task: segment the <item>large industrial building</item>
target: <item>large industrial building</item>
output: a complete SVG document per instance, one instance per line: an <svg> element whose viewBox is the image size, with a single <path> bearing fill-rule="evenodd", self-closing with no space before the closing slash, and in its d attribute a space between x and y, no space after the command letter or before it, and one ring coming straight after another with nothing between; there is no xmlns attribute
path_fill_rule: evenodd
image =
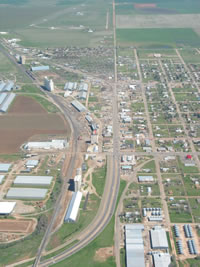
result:
<svg viewBox="0 0 200 267"><path fill-rule="evenodd" d="M0 172L6 173L7 172L8 172L12 165L13 164L7 163L0 163Z"/></svg>
<svg viewBox="0 0 200 267"><path fill-rule="evenodd" d="M53 177L51 176L17 176L14 181L14 185L24 186L28 185L26 186L49 186L51 183L53 179Z"/></svg>
<svg viewBox="0 0 200 267"><path fill-rule="evenodd" d="M55 149L62 149L66 148L68 143L67 144L67 140L51 140L53 141L35 142L29 142L24 145L24 149L28 150L37 149L42 149L46 150Z"/></svg>
<svg viewBox="0 0 200 267"><path fill-rule="evenodd" d="M48 71L49 70L49 66L32 66L31 69L33 72L36 71Z"/></svg>
<svg viewBox="0 0 200 267"><path fill-rule="evenodd" d="M7 83L3 81L0 81L0 92L4 92L5 91L10 92L14 87L14 82L12 81L7 82Z"/></svg>
<svg viewBox="0 0 200 267"><path fill-rule="evenodd" d="M7 215L11 214L11 213L14 209L16 205L16 202L0 202L0 215Z"/></svg>
<svg viewBox="0 0 200 267"><path fill-rule="evenodd" d="M48 191L48 189L32 188L10 188L6 196L6 198L11 199L21 199L34 200L43 199L45 198Z"/></svg>
<svg viewBox="0 0 200 267"><path fill-rule="evenodd" d="M145 267L144 250L144 244L142 234L143 229L144 231L144 225L140 224L126 224L125 227L125 238L126 258L126 266L129 267Z"/></svg>
<svg viewBox="0 0 200 267"><path fill-rule="evenodd" d="M64 222L74 222L76 221L79 209L82 197L82 193L79 191L75 192L73 194L67 210L64 220Z"/></svg>
<svg viewBox="0 0 200 267"><path fill-rule="evenodd" d="M73 91L77 89L77 83L75 82L67 82L64 87L64 90Z"/></svg>
<svg viewBox="0 0 200 267"><path fill-rule="evenodd" d="M6 94L8 93L0 93L0 112L1 112L5 113L8 109L10 105L13 101L16 96L16 94L12 93Z"/></svg>
<svg viewBox="0 0 200 267"><path fill-rule="evenodd" d="M82 112L86 111L86 110L85 106L80 103L79 101L75 100L71 102L71 105L75 108L80 112Z"/></svg>
<svg viewBox="0 0 200 267"><path fill-rule="evenodd" d="M54 83L52 79L48 79L46 76L44 79L44 85L45 89L51 92L55 91L54 90Z"/></svg>
<svg viewBox="0 0 200 267"><path fill-rule="evenodd" d="M169 253L160 253L158 254L153 254L153 259L154 267L169 267L169 266L171 262L171 257Z"/></svg>
<svg viewBox="0 0 200 267"><path fill-rule="evenodd" d="M168 248L168 243L167 239L166 232L161 226L156 226L151 230L150 231L150 236L152 249L154 249L167 250Z"/></svg>

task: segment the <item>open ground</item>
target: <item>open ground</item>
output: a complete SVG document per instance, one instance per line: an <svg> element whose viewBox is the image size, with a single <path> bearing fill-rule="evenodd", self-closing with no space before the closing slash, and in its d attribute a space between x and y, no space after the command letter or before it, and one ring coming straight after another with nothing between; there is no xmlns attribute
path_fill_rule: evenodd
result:
<svg viewBox="0 0 200 267"><path fill-rule="evenodd" d="M26 233L31 232L33 231L33 227L35 223L34 221L30 220L0 220L0 231L3 232L15 232Z"/></svg>
<svg viewBox="0 0 200 267"><path fill-rule="evenodd" d="M0 123L1 127L0 132L0 154L11 154L19 151L21 145L32 137L36 135L49 135L47 134L56 135L68 135L69 127L64 120L60 114L50 114L45 111L36 101L31 98L19 96L13 104L10 110L7 114L0 116ZM27 104L21 105L27 100Z"/></svg>

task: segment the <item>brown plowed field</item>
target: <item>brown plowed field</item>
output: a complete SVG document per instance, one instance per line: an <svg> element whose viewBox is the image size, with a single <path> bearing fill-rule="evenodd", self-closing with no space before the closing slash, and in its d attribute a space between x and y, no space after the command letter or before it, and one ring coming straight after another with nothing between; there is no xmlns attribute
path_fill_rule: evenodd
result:
<svg viewBox="0 0 200 267"><path fill-rule="evenodd" d="M33 98L19 96L17 98L8 114L0 116L0 154L10 154L15 153L19 151L21 145L26 142L32 137L36 135L64 135L68 134L70 130L69 127L61 115L57 114L53 114L47 113Z"/></svg>
<svg viewBox="0 0 200 267"><path fill-rule="evenodd" d="M0 232L26 232L26 233L28 232L30 227L33 223L32 221L28 221L12 220L0 220ZM31 231L32 229L32 227L31 226Z"/></svg>
<svg viewBox="0 0 200 267"><path fill-rule="evenodd" d="M35 114L40 113L46 113L45 109L37 102L32 98L31 97L21 96L17 96L13 104L9 110L9 114L20 114L26 112L26 114L29 113Z"/></svg>
<svg viewBox="0 0 200 267"><path fill-rule="evenodd" d="M158 6L154 3L140 3L142 4L139 3L135 3L134 6L136 8L155 8Z"/></svg>

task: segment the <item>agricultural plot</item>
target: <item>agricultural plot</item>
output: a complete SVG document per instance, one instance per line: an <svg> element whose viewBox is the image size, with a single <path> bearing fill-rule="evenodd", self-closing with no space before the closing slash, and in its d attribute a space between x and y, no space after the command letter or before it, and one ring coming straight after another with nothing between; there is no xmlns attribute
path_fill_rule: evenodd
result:
<svg viewBox="0 0 200 267"><path fill-rule="evenodd" d="M67 135L69 130L69 126L65 122L63 118L58 114L48 114L42 106L33 100L28 98L28 105L20 106L18 105L24 102L24 98L20 99L19 99L14 103L9 112L5 116L1 116L0 119L1 128L0 133L0 154L10 154L18 152L20 148L20 146L30 138L36 135L46 135L50 134L59 135ZM28 110L30 106L30 111Z"/></svg>
<svg viewBox="0 0 200 267"><path fill-rule="evenodd" d="M71 1L53 0L46 2L37 0L35 1L25 1L21 2L23 7L22 9L20 3L19 6L15 6L15 2L7 8L6 6L1 6L0 13L0 30L10 32L5 38L16 38L20 39L20 44L27 47L50 47L77 46L85 46L85 47L98 45L100 41L104 41L104 36L110 36L111 32L109 31L111 28L111 2L99 0L93 1L89 0L86 4L84 0L76 1ZM107 22L107 12L109 11L110 15Z"/></svg>
<svg viewBox="0 0 200 267"><path fill-rule="evenodd" d="M182 47L189 46L198 47L200 44L200 37L191 29L159 29L150 28L148 29L117 29L117 40L120 45L128 46L133 45L134 45L140 48L150 48L154 49L178 47Z"/></svg>

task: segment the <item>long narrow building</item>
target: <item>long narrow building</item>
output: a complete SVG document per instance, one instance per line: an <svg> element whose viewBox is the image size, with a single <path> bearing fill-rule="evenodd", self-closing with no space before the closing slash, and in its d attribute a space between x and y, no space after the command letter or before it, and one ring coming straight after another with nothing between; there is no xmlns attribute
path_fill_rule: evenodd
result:
<svg viewBox="0 0 200 267"><path fill-rule="evenodd" d="M69 204L64 220L64 222L74 222L76 221L79 209L82 197L82 193L79 191L73 193L72 198Z"/></svg>
<svg viewBox="0 0 200 267"><path fill-rule="evenodd" d="M140 224L126 224L125 227L125 238L126 258L126 267L145 267L144 250L144 244L142 234L143 229L144 231L144 225Z"/></svg>

